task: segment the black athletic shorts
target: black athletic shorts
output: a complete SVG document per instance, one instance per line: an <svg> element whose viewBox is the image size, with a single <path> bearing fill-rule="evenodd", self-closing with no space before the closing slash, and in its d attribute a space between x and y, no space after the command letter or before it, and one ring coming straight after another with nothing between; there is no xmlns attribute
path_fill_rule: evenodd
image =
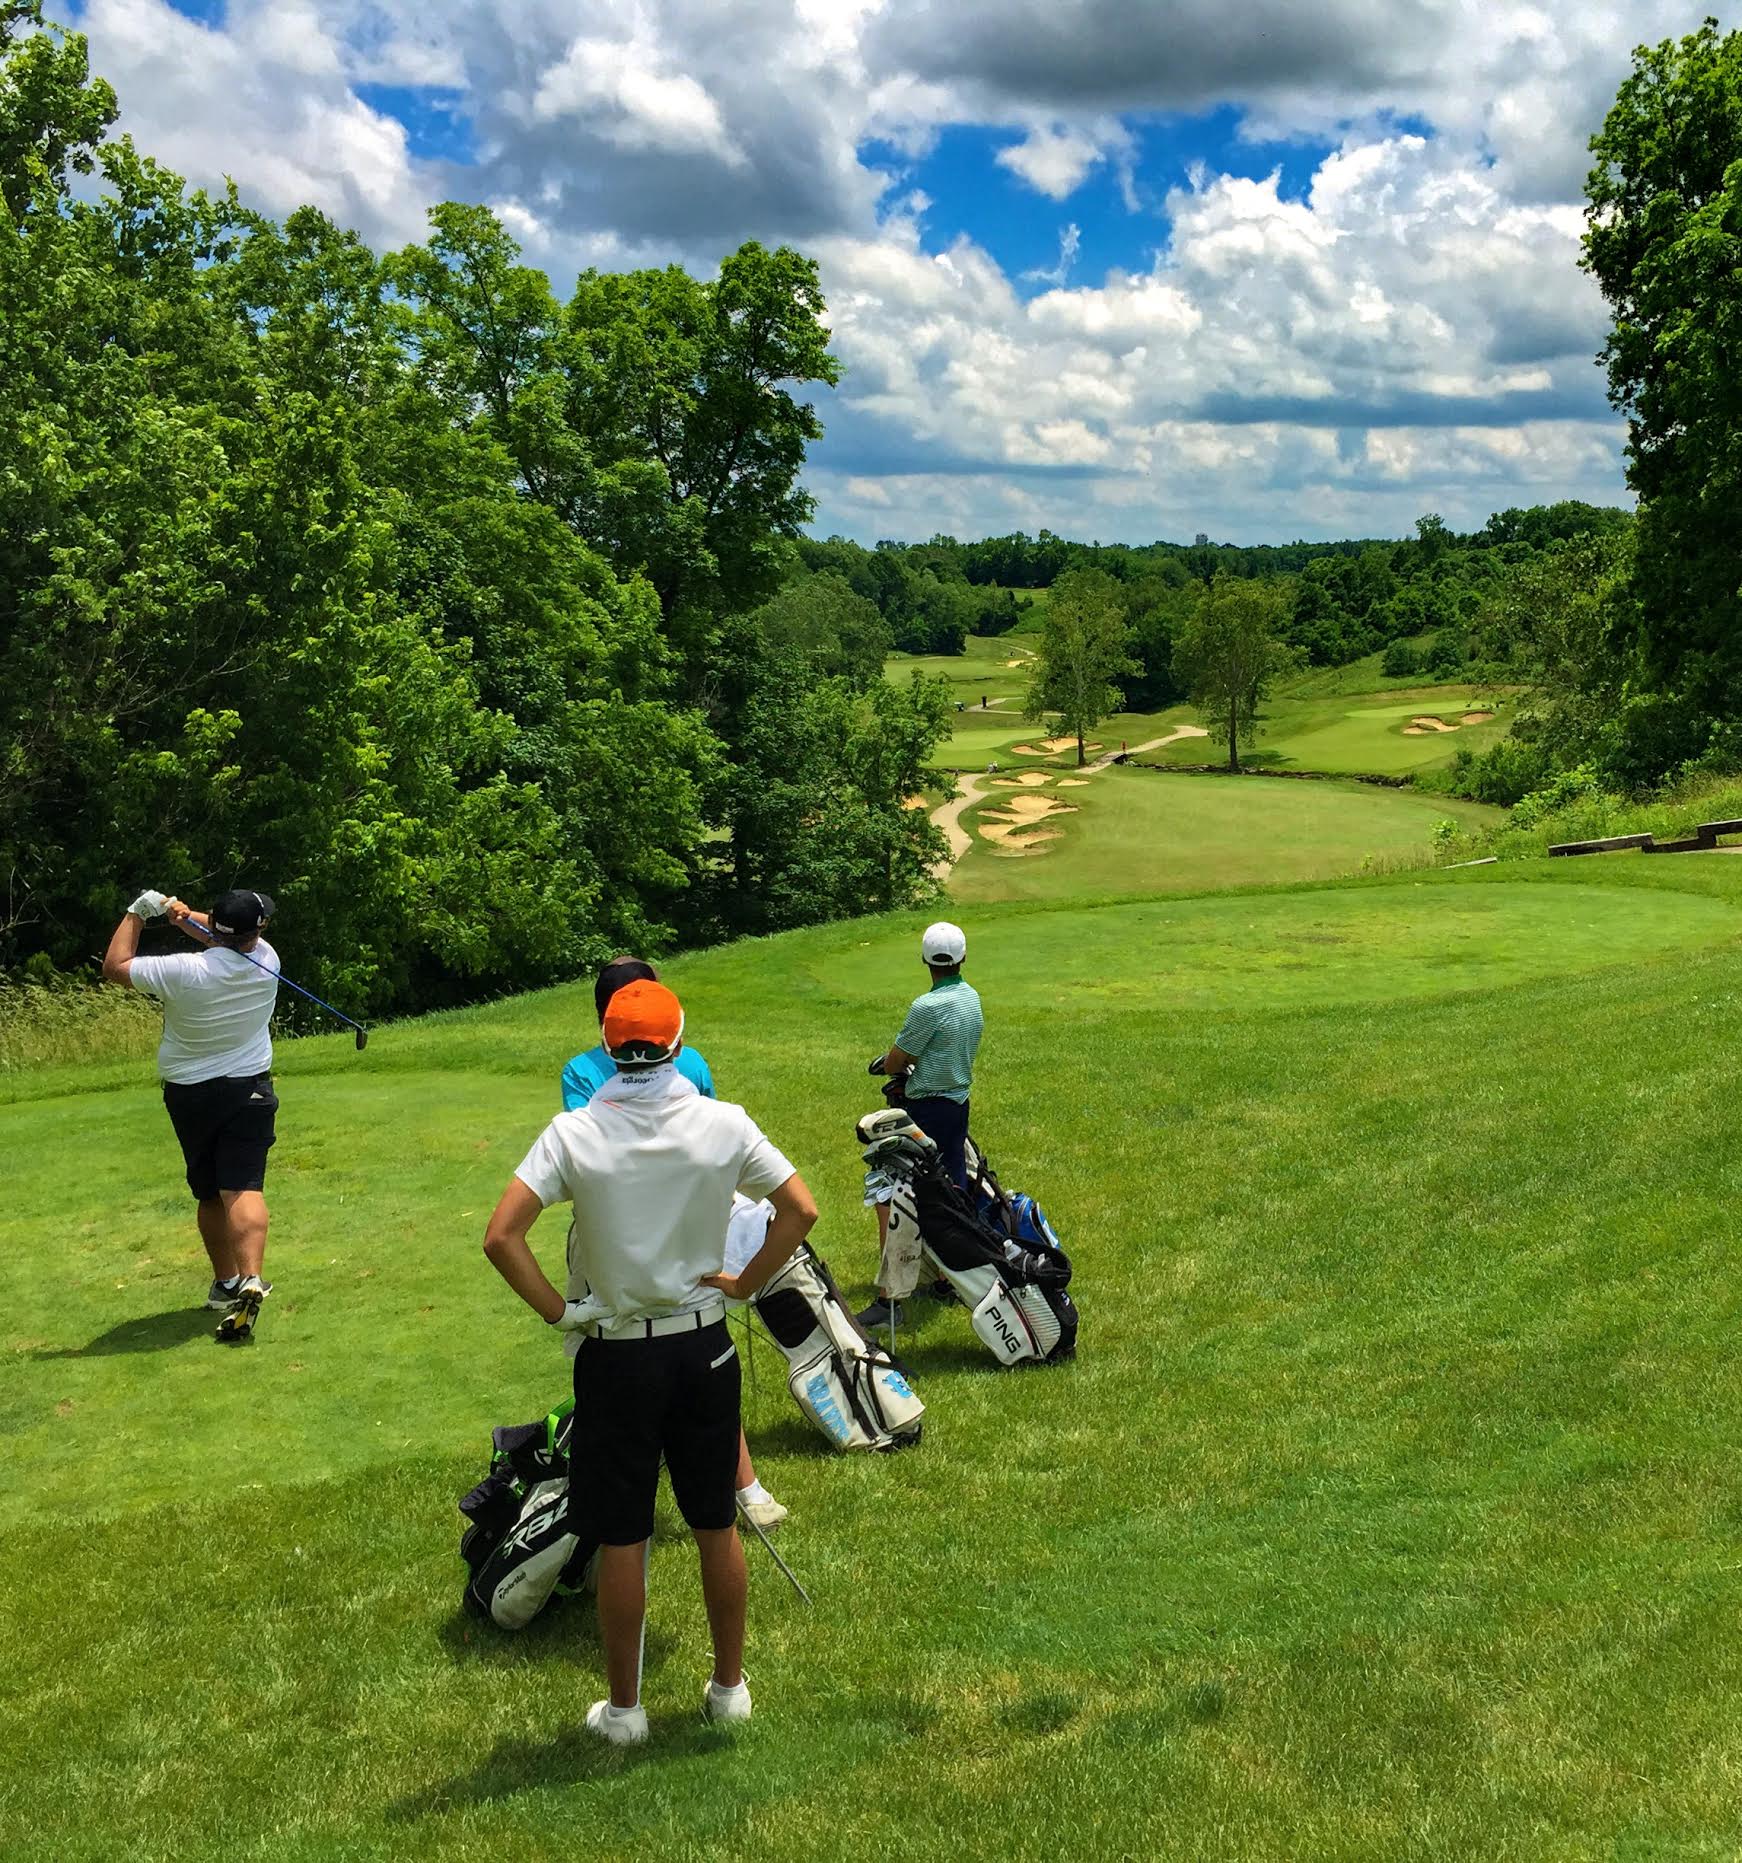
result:
<svg viewBox="0 0 1742 1863"><path fill-rule="evenodd" d="M220 1077L192 1084L164 1082L164 1101L185 1157L187 1183L196 1200L216 1199L220 1191L263 1190L268 1152L275 1142L275 1116L278 1104L270 1073L244 1077Z"/></svg>
<svg viewBox="0 0 1742 1863"><path fill-rule="evenodd" d="M692 1530L721 1530L736 1521L736 1473L740 1428L740 1364L724 1319L697 1329L650 1339L583 1339L574 1362L575 1407L570 1450L572 1531L607 1545L633 1545L652 1536L660 1462L663 1454L677 1506Z"/></svg>

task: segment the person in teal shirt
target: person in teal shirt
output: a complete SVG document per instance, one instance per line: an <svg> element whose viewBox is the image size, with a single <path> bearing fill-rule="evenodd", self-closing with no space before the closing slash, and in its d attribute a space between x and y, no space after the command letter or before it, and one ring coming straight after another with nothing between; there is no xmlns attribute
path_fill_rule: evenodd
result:
<svg viewBox="0 0 1742 1863"><path fill-rule="evenodd" d="M965 1145L969 1128L970 1096L974 1064L984 1030L980 997L960 974L966 953L965 935L957 925L940 921L927 928L922 940L922 956L933 979L928 990L913 1001L894 1044L871 1064L871 1073L906 1074L902 1102L916 1124L936 1142L944 1168L962 1188L966 1188Z"/></svg>
<svg viewBox="0 0 1742 1863"><path fill-rule="evenodd" d="M870 1063L869 1073L906 1076L900 1104L938 1147L940 1163L960 1188L967 1189L966 1155L973 1069L984 1027L979 995L960 975L966 952L965 933L955 924L940 920L923 933L921 954L932 978L929 989L913 1001L894 1044ZM864 1330L873 1331L899 1316L898 1304L880 1286L877 1298L856 1316ZM880 1240L887 1232L888 1211L878 1206ZM947 1293L947 1283L934 1284L933 1294Z"/></svg>
<svg viewBox="0 0 1742 1863"><path fill-rule="evenodd" d="M574 1056L564 1067L560 1078L563 1109L573 1111L585 1106L599 1087L616 1074L618 1068L602 1044ZM595 983L595 1007L601 1023L611 996L631 982L642 980L658 981L654 966L631 955L612 959L600 972ZM686 1044L680 1051L676 1064L678 1072L693 1083L703 1097L716 1098L711 1074L703 1055Z"/></svg>
<svg viewBox="0 0 1742 1863"><path fill-rule="evenodd" d="M583 1109L602 1085L618 1072L617 1066L602 1044L572 1057L561 1072L561 1096L565 1112ZM738 1498L750 1520L766 1532L786 1520L789 1510L768 1492L756 1475L746 1440L741 1430L736 1481ZM602 1027L610 997L630 983L641 980L659 981L653 965L634 956L619 956L603 966L595 982L595 1007ZM703 1056L686 1043L676 1056L676 1070L705 1097L716 1098L712 1076Z"/></svg>

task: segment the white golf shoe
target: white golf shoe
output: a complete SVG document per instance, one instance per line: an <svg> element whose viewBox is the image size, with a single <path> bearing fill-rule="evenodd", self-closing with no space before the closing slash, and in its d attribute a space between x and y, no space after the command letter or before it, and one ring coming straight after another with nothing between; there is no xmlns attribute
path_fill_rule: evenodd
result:
<svg viewBox="0 0 1742 1863"><path fill-rule="evenodd" d="M735 1688L722 1688L711 1676L704 1695L703 1718L712 1722L742 1722L751 1718L752 1703L747 1681L742 1679Z"/></svg>
<svg viewBox="0 0 1742 1863"><path fill-rule="evenodd" d="M773 1530L788 1518L789 1510L777 1500L766 1493L762 1500L741 1502L746 1518L755 1526L766 1532Z"/></svg>
<svg viewBox="0 0 1742 1863"><path fill-rule="evenodd" d="M649 1727L645 1709L639 1705L627 1710L616 1710L606 1698L593 1704L585 1718L587 1728L608 1742L621 1745L638 1744L648 1739Z"/></svg>

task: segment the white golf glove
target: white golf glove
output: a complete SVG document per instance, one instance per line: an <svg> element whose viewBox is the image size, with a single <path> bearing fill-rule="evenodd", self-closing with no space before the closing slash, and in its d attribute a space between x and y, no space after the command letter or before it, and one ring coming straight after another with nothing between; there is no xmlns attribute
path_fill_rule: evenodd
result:
<svg viewBox="0 0 1742 1863"><path fill-rule="evenodd" d="M583 1300L568 1300L561 1315L550 1323L558 1330L564 1332L580 1331L602 1318L609 1316L611 1310L592 1295Z"/></svg>
<svg viewBox="0 0 1742 1863"><path fill-rule="evenodd" d="M127 909L129 914L145 919L157 918L164 915L168 902L168 897L160 892L148 889L140 894Z"/></svg>

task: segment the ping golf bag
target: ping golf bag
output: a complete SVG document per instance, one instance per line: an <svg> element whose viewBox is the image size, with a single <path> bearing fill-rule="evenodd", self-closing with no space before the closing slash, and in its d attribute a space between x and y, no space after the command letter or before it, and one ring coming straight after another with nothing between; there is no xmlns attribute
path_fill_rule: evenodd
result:
<svg viewBox="0 0 1742 1863"><path fill-rule="evenodd" d="M750 1303L788 1360L788 1387L801 1410L837 1449L890 1451L919 1442L925 1408L888 1352L861 1330L826 1266L806 1244L802 1247L770 1280Z"/></svg>
<svg viewBox="0 0 1742 1863"><path fill-rule="evenodd" d="M469 1570L463 1599L468 1609L506 1629L522 1629L556 1596L581 1590L587 1568L598 1547L582 1544L568 1526L569 1452L573 1408L571 1400L536 1423L494 1429L489 1473L458 1505L467 1522L459 1548Z"/></svg>
<svg viewBox="0 0 1742 1863"><path fill-rule="evenodd" d="M856 1128L867 1167L867 1201L889 1205L889 1236L917 1235L920 1266L946 1281L968 1310L974 1333L1001 1364L1055 1363L1075 1353L1079 1312L1067 1291L1072 1265L1033 1200L1024 1198L1020 1219L1014 1214L1017 1201L998 1190L999 1207L1012 1211L1009 1227L984 1215L978 1198L963 1192L942 1168L935 1143L898 1107L863 1117ZM970 1180L997 1184L979 1154L970 1147Z"/></svg>

